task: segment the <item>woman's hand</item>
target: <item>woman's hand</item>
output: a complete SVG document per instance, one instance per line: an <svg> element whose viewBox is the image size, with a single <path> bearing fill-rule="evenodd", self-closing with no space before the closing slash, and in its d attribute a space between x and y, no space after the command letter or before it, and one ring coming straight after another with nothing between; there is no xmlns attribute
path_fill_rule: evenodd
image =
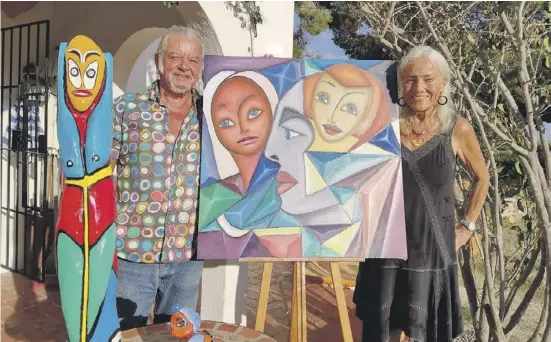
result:
<svg viewBox="0 0 551 342"><path fill-rule="evenodd" d="M455 238L456 252L467 243L470 239L472 235L472 232L470 231L464 226L460 224L460 225L456 226L455 231Z"/></svg>

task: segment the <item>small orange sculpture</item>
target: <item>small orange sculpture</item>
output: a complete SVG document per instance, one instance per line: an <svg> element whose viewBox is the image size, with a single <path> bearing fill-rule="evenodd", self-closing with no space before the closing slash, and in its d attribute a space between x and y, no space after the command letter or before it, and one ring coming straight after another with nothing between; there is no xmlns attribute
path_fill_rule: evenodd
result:
<svg viewBox="0 0 551 342"><path fill-rule="evenodd" d="M214 342L212 337L207 331L199 331L201 321L199 314L189 309L181 308L176 308L173 312L170 323L171 336L180 339L180 342Z"/></svg>

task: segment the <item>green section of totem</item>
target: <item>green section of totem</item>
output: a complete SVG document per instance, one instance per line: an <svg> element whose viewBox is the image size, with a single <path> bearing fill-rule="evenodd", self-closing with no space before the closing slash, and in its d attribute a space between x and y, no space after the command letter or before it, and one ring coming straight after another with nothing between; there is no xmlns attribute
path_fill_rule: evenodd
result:
<svg viewBox="0 0 551 342"><path fill-rule="evenodd" d="M80 247L69 237L63 233L59 233L57 241L57 250L58 272L62 309L68 332L69 341L79 341L81 326L80 320L82 314L81 309L82 305L83 287L84 256Z"/></svg>
<svg viewBox="0 0 551 342"><path fill-rule="evenodd" d="M88 314L87 321L87 332L89 333L93 326L105 297L111 272L115 249L116 229L114 222L90 250L90 266L89 289Z"/></svg>

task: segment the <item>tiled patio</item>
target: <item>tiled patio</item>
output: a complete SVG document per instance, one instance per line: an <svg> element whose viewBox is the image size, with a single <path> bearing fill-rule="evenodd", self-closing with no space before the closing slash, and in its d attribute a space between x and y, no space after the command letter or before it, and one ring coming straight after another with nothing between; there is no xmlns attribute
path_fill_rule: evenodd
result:
<svg viewBox="0 0 551 342"><path fill-rule="evenodd" d="M33 288L33 284L29 279L17 274L3 273L1 277L1 342L24 341L40 342L45 341L66 342L65 328L60 306L59 292L55 285ZM308 341L317 341L337 342L342 341L340 326L334 293L332 288L314 284L307 285L308 332ZM292 268L290 263L274 263L268 311L265 328L265 332L279 342L287 342L289 333L289 316L284 303L284 299L290 307L291 283L290 273ZM254 328L254 324L262 274L262 264L258 263L249 265L249 279L248 326ZM355 316L351 289L345 289L345 293L354 337L354 341L359 341L361 333L361 323ZM326 262L319 264L307 264L308 273L312 273L329 276L329 268ZM355 276L355 264L342 264L342 274L344 279L353 280ZM285 295L282 299L278 279Z"/></svg>

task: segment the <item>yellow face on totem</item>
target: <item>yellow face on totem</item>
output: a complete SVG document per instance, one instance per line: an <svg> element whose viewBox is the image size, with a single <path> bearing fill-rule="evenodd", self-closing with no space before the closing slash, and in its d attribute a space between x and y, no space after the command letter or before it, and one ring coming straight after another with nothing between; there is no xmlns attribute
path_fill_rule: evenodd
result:
<svg viewBox="0 0 551 342"><path fill-rule="evenodd" d="M89 109L101 90L105 75L105 60L103 52L96 43L86 36L79 35L72 39L68 45L65 54L66 72L65 79L68 98L75 109L80 112L84 112Z"/></svg>

